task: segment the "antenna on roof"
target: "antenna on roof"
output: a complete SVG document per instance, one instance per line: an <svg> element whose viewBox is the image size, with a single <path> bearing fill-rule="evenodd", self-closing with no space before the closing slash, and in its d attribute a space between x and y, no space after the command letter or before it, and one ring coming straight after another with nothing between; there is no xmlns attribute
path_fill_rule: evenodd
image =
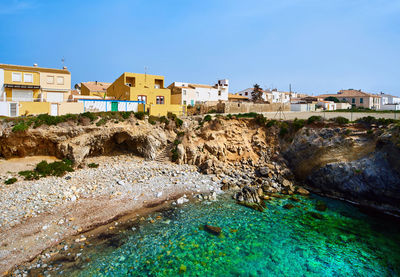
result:
<svg viewBox="0 0 400 277"><path fill-rule="evenodd" d="M65 59L64 56L61 60L63 68L65 67Z"/></svg>

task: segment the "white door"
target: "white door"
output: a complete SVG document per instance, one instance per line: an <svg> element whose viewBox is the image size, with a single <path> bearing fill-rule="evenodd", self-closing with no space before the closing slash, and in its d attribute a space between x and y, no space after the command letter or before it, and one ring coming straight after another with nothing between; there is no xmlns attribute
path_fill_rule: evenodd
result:
<svg viewBox="0 0 400 277"><path fill-rule="evenodd" d="M57 116L58 114L58 104L51 104L51 115L53 116Z"/></svg>
<svg viewBox="0 0 400 277"><path fill-rule="evenodd" d="M12 92L12 101L24 101L29 102L33 101L33 90L21 90L13 89Z"/></svg>
<svg viewBox="0 0 400 277"><path fill-rule="evenodd" d="M56 92L47 92L47 102L54 102L58 103L59 102L63 102L64 97L64 93Z"/></svg>
<svg viewBox="0 0 400 277"><path fill-rule="evenodd" d="M16 103L9 103L9 116L12 117L16 117L18 115L17 110L18 112L17 107L18 104Z"/></svg>

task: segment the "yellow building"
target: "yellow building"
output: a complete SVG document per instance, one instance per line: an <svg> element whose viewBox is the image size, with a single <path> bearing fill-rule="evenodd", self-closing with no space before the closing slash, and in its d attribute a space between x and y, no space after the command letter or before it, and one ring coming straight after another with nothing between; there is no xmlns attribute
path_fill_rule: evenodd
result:
<svg viewBox="0 0 400 277"><path fill-rule="evenodd" d="M67 101L70 95L71 81L71 74L66 68L60 69L43 68L36 65L32 66L27 66L0 64L0 115L11 116L38 114L46 114L58 115L59 111L59 105L63 102Z"/></svg>
<svg viewBox="0 0 400 277"><path fill-rule="evenodd" d="M171 105L171 93L170 89L164 87L164 77L157 75L130 73L125 72L107 88L107 96L115 98L117 100L141 101L145 103L145 109L150 115L159 116L165 116L169 112L179 115L186 115L186 110L185 106L179 105Z"/></svg>
<svg viewBox="0 0 400 277"><path fill-rule="evenodd" d="M22 66L16 65L0 64L0 92L2 101L17 101L40 102L62 102L67 100L69 96L71 85L71 74L66 68L60 69L41 68L36 65L32 66Z"/></svg>
<svg viewBox="0 0 400 277"><path fill-rule="evenodd" d="M142 101L149 105L155 104L159 105L163 105L170 104L170 98L171 94L170 90L164 87L164 77L162 76L145 74L128 73L124 73L108 87L107 92L107 96L111 96L118 100Z"/></svg>

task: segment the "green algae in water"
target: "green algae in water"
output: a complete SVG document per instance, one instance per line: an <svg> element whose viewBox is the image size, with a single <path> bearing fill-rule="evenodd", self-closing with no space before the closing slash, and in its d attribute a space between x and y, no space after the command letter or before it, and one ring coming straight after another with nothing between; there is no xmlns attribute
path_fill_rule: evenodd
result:
<svg viewBox="0 0 400 277"><path fill-rule="evenodd" d="M283 209L283 205L294 202L287 199L278 199L267 202L268 208L263 213L238 205L228 198L212 203L189 203L182 207L164 212L163 219L151 224L147 223L140 225L135 231L129 230L120 234L121 245L100 244L89 251L84 251L80 257L82 261L90 259L88 263L82 263L73 268L59 269L58 274L68 276L255 276L395 276L400 274L399 226L381 219L372 218L359 212L356 208L342 202L318 197L314 199L298 197L301 202L296 202L294 209ZM222 227L222 233L219 237L198 228L205 224ZM319 201L325 201L328 210L321 212L314 208ZM322 216L313 216L313 212Z"/></svg>

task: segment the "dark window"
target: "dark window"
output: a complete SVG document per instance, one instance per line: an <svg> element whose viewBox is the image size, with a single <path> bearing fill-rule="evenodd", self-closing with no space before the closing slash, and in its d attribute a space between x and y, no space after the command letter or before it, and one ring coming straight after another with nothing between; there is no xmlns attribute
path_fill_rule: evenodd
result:
<svg viewBox="0 0 400 277"><path fill-rule="evenodd" d="M364 103L363 102L363 98L360 98L360 104Z"/></svg>
<svg viewBox="0 0 400 277"><path fill-rule="evenodd" d="M156 99L156 104L164 104L164 96L157 96Z"/></svg>
<svg viewBox="0 0 400 277"><path fill-rule="evenodd" d="M352 103L355 103L355 98L352 98Z"/></svg>

